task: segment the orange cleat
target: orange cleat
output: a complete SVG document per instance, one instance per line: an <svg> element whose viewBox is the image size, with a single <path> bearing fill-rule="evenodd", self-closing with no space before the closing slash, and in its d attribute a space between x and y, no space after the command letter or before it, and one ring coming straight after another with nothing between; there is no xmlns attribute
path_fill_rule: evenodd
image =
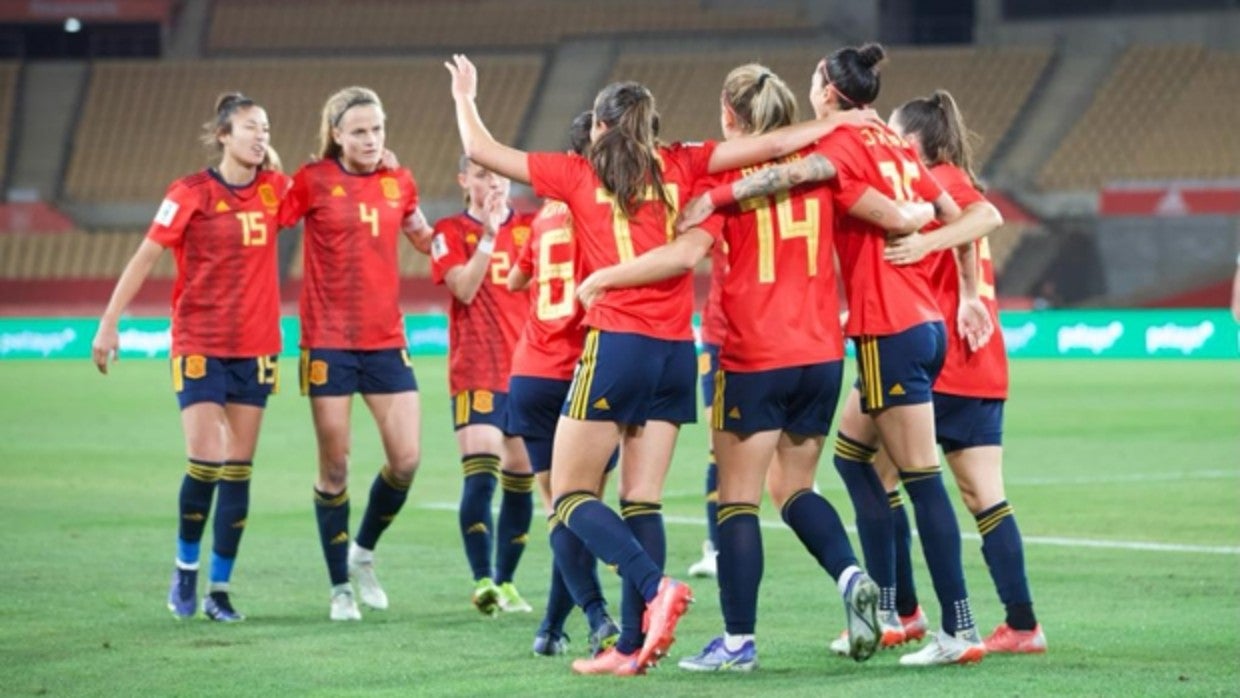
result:
<svg viewBox="0 0 1240 698"><path fill-rule="evenodd" d="M577 659L572 662L571 667L574 673L586 675L601 674L611 674L630 675L645 672L636 670L636 655L632 654L626 655L611 647L594 657Z"/></svg>
<svg viewBox="0 0 1240 698"><path fill-rule="evenodd" d="M898 616L903 627L904 635L903 642L908 642L920 640L926 637L928 629L928 623L925 615L921 607L917 606L914 612L907 616Z"/></svg>
<svg viewBox="0 0 1240 698"><path fill-rule="evenodd" d="M1036 654L1045 653L1047 649L1047 642L1040 624L1036 625L1034 629L1025 631L1013 629L1005 623L1001 623L983 642L988 652L1024 654Z"/></svg>
<svg viewBox="0 0 1240 698"><path fill-rule="evenodd" d="M665 576L660 582L656 596L647 605L643 626L646 633L645 641L636 658L637 665L641 670L654 664L666 654L675 640L674 632L678 622L693 601L692 591L688 585Z"/></svg>

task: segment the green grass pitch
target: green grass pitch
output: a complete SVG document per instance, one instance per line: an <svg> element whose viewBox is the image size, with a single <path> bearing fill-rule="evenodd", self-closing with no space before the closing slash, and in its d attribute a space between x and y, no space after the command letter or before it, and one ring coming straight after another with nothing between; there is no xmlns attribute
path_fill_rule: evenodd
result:
<svg viewBox="0 0 1240 698"><path fill-rule="evenodd" d="M455 526L460 466L450 426L444 360L421 358L416 363L423 392L424 459L408 506L378 546L378 570L393 606L349 625L328 622L328 587L310 503L316 453L307 404L296 394L294 361L284 361L286 388L270 405L256 463L251 515L234 577L234 600L250 618L239 626L173 620L163 606L174 550L175 500L184 462L178 417L163 361L123 361L104 379L86 361L0 361L0 550L4 564L0 600L0 693L7 695L187 696L208 695L630 696L637 690L657 695L1237 695L1240 684L1240 363L1196 361L1022 361L1012 364L1013 389L1007 417L1007 490L1026 538L1029 578L1051 651L1042 657L991 657L978 666L916 670L898 666L894 651L860 665L827 655L826 645L842 627L843 613L836 589L766 504L763 514L767 559L759 612L760 670L752 675L701 676L680 672L671 660L639 679L572 676L567 658L533 658L528 650L539 615L482 618L468 602L472 585ZM669 570L678 576L696 558L703 535L701 498L706 437L701 424L684 429L667 487ZM1003 618L968 514L958 505L973 607L984 632ZM672 660L696 651L722 628L715 583L697 580L697 602L680 626ZM353 461L354 527L381 456L375 429L360 403L355 414ZM538 607L547 587L546 528L537 520L516 582ZM823 491L851 523L851 509L828 457L818 475ZM585 622L576 614L569 622L573 657L585 651ZM933 621L939 615L924 569L919 590ZM609 595L618 608L617 580L604 573Z"/></svg>

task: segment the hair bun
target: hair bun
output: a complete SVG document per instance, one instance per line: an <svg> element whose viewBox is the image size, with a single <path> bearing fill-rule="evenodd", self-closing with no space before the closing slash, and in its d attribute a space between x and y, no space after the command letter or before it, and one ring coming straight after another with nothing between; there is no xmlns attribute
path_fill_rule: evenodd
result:
<svg viewBox="0 0 1240 698"><path fill-rule="evenodd" d="M239 103L247 100L241 92L227 92L219 95L216 102L216 113L222 113L231 109Z"/></svg>
<svg viewBox="0 0 1240 698"><path fill-rule="evenodd" d="M866 68L872 68L879 65L886 57L885 50L881 44L875 43L869 43L864 45L857 50L861 65Z"/></svg>

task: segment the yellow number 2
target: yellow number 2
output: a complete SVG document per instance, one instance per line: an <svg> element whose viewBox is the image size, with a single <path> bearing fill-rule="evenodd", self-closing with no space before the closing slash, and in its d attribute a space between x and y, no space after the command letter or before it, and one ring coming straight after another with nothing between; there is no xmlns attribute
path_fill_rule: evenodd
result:
<svg viewBox="0 0 1240 698"><path fill-rule="evenodd" d="M263 211L243 211L235 214L241 224L243 246L263 246L267 244L267 227L263 219Z"/></svg>

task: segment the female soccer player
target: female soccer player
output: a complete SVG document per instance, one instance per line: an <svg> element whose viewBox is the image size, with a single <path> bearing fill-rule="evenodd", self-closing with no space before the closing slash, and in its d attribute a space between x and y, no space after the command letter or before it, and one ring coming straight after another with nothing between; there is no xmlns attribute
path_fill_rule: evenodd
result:
<svg viewBox="0 0 1240 698"><path fill-rule="evenodd" d="M985 653L969 607L962 567L959 529L941 477L935 440L931 386L944 358L945 334L942 315L920 268L892 266L883 259L886 231L850 216L838 220L836 242L850 306L845 332L857 344L860 393L855 387L846 403L839 431L836 462L859 516L885 517L885 529L862 539L869 570L882 590L880 605L883 646L903 642L903 630L895 609L894 537L886 492L869 462L881 439L913 501L924 550L943 612L942 629L928 647L900 659L906 665L979 662ZM971 233L992 223L986 215L974 211L964 217L952 198L943 192L909 146L888 128L869 126L837 130L820 141L817 154L716 188L695 204L680 225L691 226L716 205L788 189L793 183L834 179L835 205L851 209L870 187L899 200L933 201L941 219ZM820 62L812 76L811 101L819 115L852 110L872 103L879 91L878 65L886 54L879 44L839 50ZM994 327L978 298L975 248L966 245L958 249L963 287L957 321L964 336L977 347L985 343ZM841 455L854 465L841 465Z"/></svg>
<svg viewBox="0 0 1240 698"><path fill-rule="evenodd" d="M686 276L663 283L615 292L586 312L585 324L590 328L565 409L557 427L552 459L552 487L558 516L602 561L616 565L636 598L648 605L645 639L641 640L642 603L623 604L621 638L612 650L591 660L577 660L574 670L587 673L634 673L644 671L672 643L674 628L692 596L687 586L661 574L665 547L659 499L679 425L694 420L691 279ZM471 159L510 178L533 183L537 194L566 202L572 215L584 273L633 257L670 239L674 214L698 178L709 172L735 168L787 154L829 131L835 122L810 122L760 137L715 145L655 147L655 103L649 91L638 83L613 83L596 96L590 158L554 153L528 153L497 143L485 128L474 104L477 82L476 68L462 55L447 63L464 149ZM621 497L624 520L600 501L594 493L610 455L622 441Z"/></svg>
<svg viewBox="0 0 1240 698"><path fill-rule="evenodd" d="M712 247L708 295L702 309L700 335L702 350L698 357L698 371L703 404L703 417L708 424L712 422L712 407L714 399L714 375L719 367L719 352L726 330L720 303L722 284L727 258L723 245ZM688 575L696 577L715 577L717 573L718 537L717 517L718 507L718 470L713 444L710 448L705 480L705 508L707 527L707 537L702 544L702 557L688 567Z"/></svg>
<svg viewBox="0 0 1240 698"><path fill-rule="evenodd" d="M509 388L508 429L523 438L547 515L554 561L545 614L533 642L533 653L546 656L564 654L568 641L563 625L575 602L581 606L589 624L592 656L613 645L620 631L609 616L597 575L595 558L577 536L555 518L550 483L551 450L556 424L570 386L575 363L581 354L586 330L580 325L583 312L575 297L576 259L571 216L564 202L546 201L532 223L530 237L521 249L507 282L511 290L524 290L532 283L529 317L514 350ZM570 125L571 151L582 155L589 144L592 113L583 111ZM603 496L601 482L597 495Z"/></svg>
<svg viewBox="0 0 1240 698"><path fill-rule="evenodd" d="M172 297L172 382L180 407L188 464L179 495L179 524L176 560L167 604L176 618L190 618L196 613L200 543L217 488L208 592L201 607L210 620L225 622L242 621L230 600L230 579L248 514L250 478L263 411L278 383L277 360L280 348L276 215L289 178L268 168L275 160L266 110L241 93L226 93L217 100L214 117L204 125L203 142L220 154L218 166L177 180L170 187L146 236L118 281L92 344L93 362L106 375L110 359L115 361L119 347L118 320L166 247L174 252L178 274Z"/></svg>
<svg viewBox="0 0 1240 698"><path fill-rule="evenodd" d="M461 156L458 182L465 192L466 210L435 222L432 244L432 279L447 286L452 295L449 319L449 380L455 431L464 475L459 512L460 529L474 581L473 604L483 613L532 611L511 581L527 540L533 509L532 499L533 477L523 441L507 428L508 382L513 351L529 310L526 295L508 291L507 279L520 247L529 236L531 216L518 213L508 206L510 180ZM503 493L497 529L493 525L491 507L497 476L502 482ZM492 537L495 550L492 564Z"/></svg>
<svg viewBox="0 0 1240 698"><path fill-rule="evenodd" d="M373 551L379 538L403 506L420 460L420 403L399 307L397 247L402 232L417 246L425 248L431 230L419 208L416 183L408 169L383 169L385 116L378 95L364 87L348 87L330 96L323 109L320 159L301 167L280 210L280 226L288 228L304 217L304 283L301 296L301 389L309 397L319 451L319 469L314 498L320 538L332 586L330 612L331 620L359 620L361 616L349 580L356 581L362 602L375 609L386 609L389 600L375 577ZM387 461L372 483L369 500L356 540L350 542L348 478L352 395L359 392L377 423Z"/></svg>
<svg viewBox="0 0 1240 698"><path fill-rule="evenodd" d="M859 567L838 514L825 499L813 491L815 472L839 395L844 353L839 321L832 234L835 211L828 187L815 183L773 196L748 200L633 261L595 272L579 288L583 299L598 299L598 291L655 281L690 271L711 249L726 249L719 302L724 329L714 387L712 438L719 468L719 589L727 633L711 641L700 654L680 661L681 668L697 671L750 671L758 666L754 634L763 556L758 511L765 481L789 526L840 587L851 632L852 654L859 662L872 655L876 647L878 589ZM721 119L726 139L765 132L794 121L797 100L780 78L761 65L752 64L735 68L724 82ZM890 200L874 194L859 211L892 223L904 220L904 230L913 230L930 217L909 218ZM735 170L717 178L730 183L742 177Z"/></svg>
<svg viewBox="0 0 1240 698"><path fill-rule="evenodd" d="M1045 635L1036 618L1026 576L1021 534L1004 492L1002 473L1002 438L1004 405L1008 394L1008 367L1001 333L983 347L974 351L955 328L948 328L946 360L933 388L936 436L950 466L966 507L973 514L982 538L982 551L1006 614L1005 621L983 640L988 652L1039 653L1046 651ZM947 91L937 90L928 98L914 99L895 110L889 122L893 130L908 141L942 186L963 210L989 209L996 226L1002 219L985 198L973 169L969 133L954 98ZM930 282L944 316L959 306L960 292L955 257L944 251L969 241L936 234L909 236L887 250L887 258L897 264L914 263L926 256ZM980 294L993 323L998 324L994 269L986 237L977 241L981 277ZM918 609L911 571L897 570L897 607L902 616L915 615ZM882 450L875 463L888 490L895 489L899 476ZM903 525L897 520L897 547L897 565L909 559ZM909 594L903 593L906 579Z"/></svg>

